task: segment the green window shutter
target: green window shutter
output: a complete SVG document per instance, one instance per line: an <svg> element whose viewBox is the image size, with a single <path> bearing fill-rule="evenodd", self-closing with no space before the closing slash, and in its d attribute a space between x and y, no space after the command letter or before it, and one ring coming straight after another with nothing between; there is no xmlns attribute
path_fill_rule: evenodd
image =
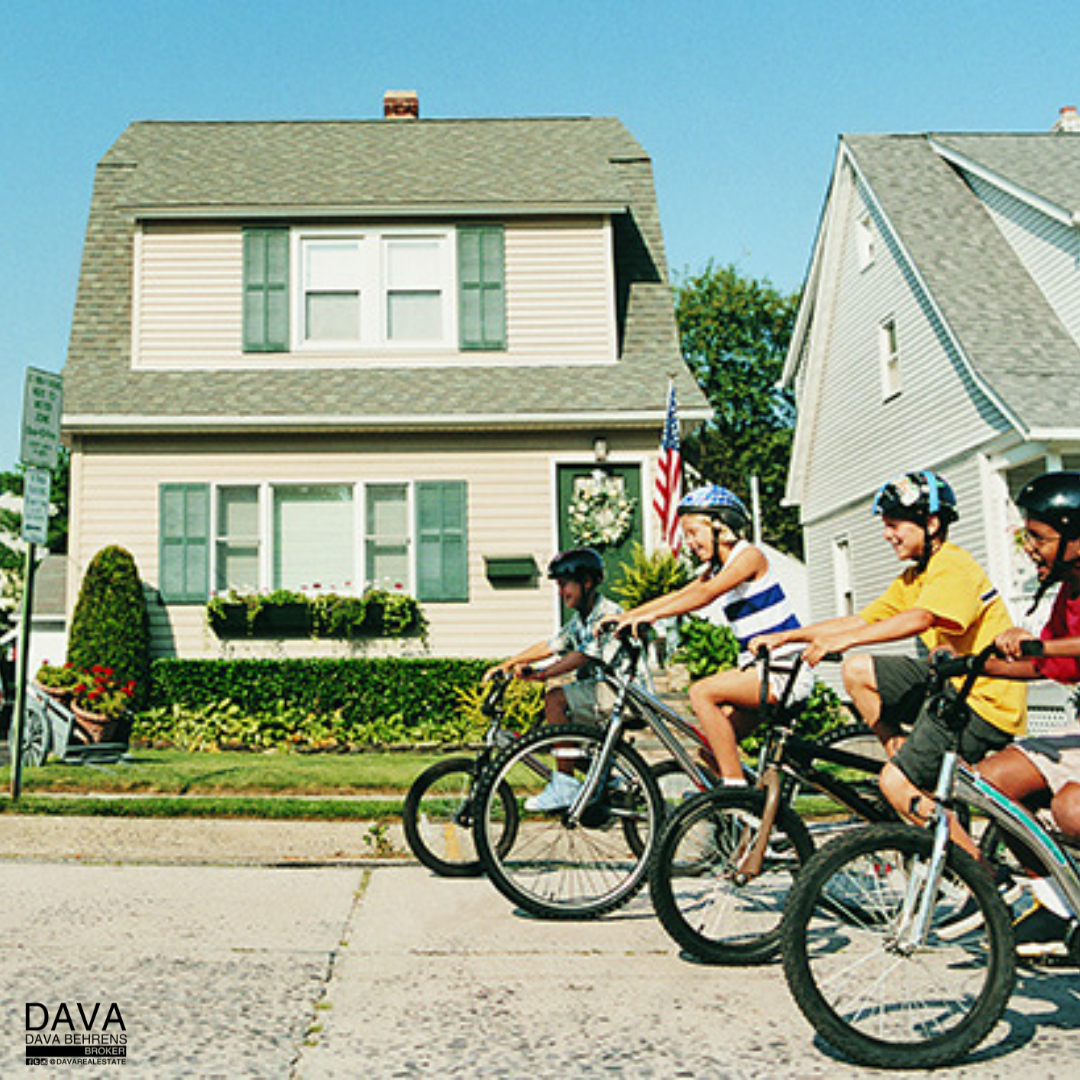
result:
<svg viewBox="0 0 1080 1080"><path fill-rule="evenodd" d="M504 249L504 231L502 226L463 226L458 229L459 337L461 350L502 350L506 348Z"/></svg>
<svg viewBox="0 0 1080 1080"><path fill-rule="evenodd" d="M279 229L246 229L243 234L243 349L247 352L279 352L288 350L289 326L289 230Z"/></svg>
<svg viewBox="0 0 1080 1080"><path fill-rule="evenodd" d="M159 590L163 600L172 603L206 603L209 593L210 488L208 484L164 484L159 489Z"/></svg>
<svg viewBox="0 0 1080 1080"><path fill-rule="evenodd" d="M467 484L462 481L447 482L417 482L415 490L417 557L417 598L422 601L463 602L468 600L467 515Z"/></svg>

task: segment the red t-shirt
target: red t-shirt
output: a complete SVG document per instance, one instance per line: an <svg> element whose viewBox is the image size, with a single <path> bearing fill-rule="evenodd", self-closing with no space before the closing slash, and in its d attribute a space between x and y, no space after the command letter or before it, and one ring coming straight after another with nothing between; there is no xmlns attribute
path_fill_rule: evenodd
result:
<svg viewBox="0 0 1080 1080"><path fill-rule="evenodd" d="M1057 595L1048 620L1040 634L1042 640L1047 641L1062 638L1080 636L1080 597L1069 599L1068 590L1063 584ZM1080 658L1068 657L1044 657L1035 659L1036 668L1043 676L1061 683L1080 683Z"/></svg>

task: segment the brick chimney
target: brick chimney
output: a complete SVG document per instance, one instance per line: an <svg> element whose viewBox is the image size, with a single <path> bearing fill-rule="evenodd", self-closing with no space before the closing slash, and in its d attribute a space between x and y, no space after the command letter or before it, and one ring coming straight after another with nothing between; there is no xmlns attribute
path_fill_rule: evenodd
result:
<svg viewBox="0 0 1080 1080"><path fill-rule="evenodd" d="M1076 106L1065 106L1060 109L1058 118L1051 130L1056 133L1080 133L1080 117Z"/></svg>
<svg viewBox="0 0 1080 1080"><path fill-rule="evenodd" d="M392 90L385 92L383 100L384 119L419 119L419 105L418 92L411 90Z"/></svg>

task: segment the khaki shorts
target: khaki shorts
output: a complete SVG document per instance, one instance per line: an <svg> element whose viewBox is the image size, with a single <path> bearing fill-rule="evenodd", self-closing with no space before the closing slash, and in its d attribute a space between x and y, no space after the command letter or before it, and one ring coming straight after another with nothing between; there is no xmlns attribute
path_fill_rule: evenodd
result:
<svg viewBox="0 0 1080 1080"><path fill-rule="evenodd" d="M589 679L569 682L562 687L566 696L569 715L572 720L598 722L608 720L615 701L615 694L611 687L598 680Z"/></svg>
<svg viewBox="0 0 1080 1080"><path fill-rule="evenodd" d="M1031 762L1044 778L1054 796L1069 783L1080 783L1080 733L1027 738L1018 741L1014 744Z"/></svg>

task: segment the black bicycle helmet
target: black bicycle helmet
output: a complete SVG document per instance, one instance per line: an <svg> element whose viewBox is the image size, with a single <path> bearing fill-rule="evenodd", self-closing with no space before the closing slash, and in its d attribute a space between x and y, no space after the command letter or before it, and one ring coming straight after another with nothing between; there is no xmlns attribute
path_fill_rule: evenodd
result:
<svg viewBox="0 0 1080 1080"><path fill-rule="evenodd" d="M1063 554L1066 544L1080 537L1080 472L1058 471L1045 473L1026 484L1016 498L1016 504L1026 517L1047 524L1060 534L1048 575L1039 583L1028 615L1035 611L1049 587L1062 579L1066 571L1076 560L1065 559Z"/></svg>
<svg viewBox="0 0 1080 1080"><path fill-rule="evenodd" d="M556 555L552 560L548 569L548 578L554 580L572 580L584 585L590 580L596 586L604 581L604 568L602 556L595 549L586 547L567 550Z"/></svg>
<svg viewBox="0 0 1080 1080"><path fill-rule="evenodd" d="M938 474L927 470L906 473L884 484L875 495L872 506L873 514L914 523L922 527L924 535L923 549L916 563L917 571L921 574L926 568L933 552L929 522L930 516L936 516L942 528L947 529L950 524L958 519L957 500L951 486Z"/></svg>
<svg viewBox="0 0 1080 1080"><path fill-rule="evenodd" d="M1080 537L1080 473L1067 471L1045 473L1026 484L1016 498L1016 504L1026 517L1043 522L1055 529L1067 541Z"/></svg>

